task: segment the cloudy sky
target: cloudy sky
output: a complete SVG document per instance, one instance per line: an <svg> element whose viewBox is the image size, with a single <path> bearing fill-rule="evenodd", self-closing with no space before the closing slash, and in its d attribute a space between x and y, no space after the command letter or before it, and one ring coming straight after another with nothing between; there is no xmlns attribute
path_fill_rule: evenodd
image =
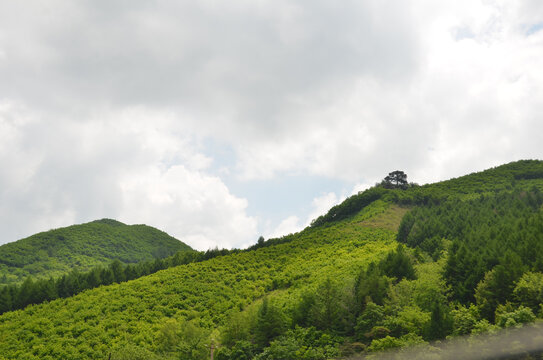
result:
<svg viewBox="0 0 543 360"><path fill-rule="evenodd" d="M520 159L543 158L543 1L404 1L244 0L222 1L35 1L1 1L0 11L0 243L6 243L47 229L109 217L128 223L145 223L159 228L198 249L248 246L261 235L267 238L297 231L345 197L374 184L395 169L405 170L412 182L424 183L442 180Z"/></svg>

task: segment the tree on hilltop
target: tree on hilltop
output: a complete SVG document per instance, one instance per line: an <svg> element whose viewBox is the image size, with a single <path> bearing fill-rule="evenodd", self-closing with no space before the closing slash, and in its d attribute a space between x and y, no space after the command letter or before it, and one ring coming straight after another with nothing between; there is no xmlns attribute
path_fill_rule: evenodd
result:
<svg viewBox="0 0 543 360"><path fill-rule="evenodd" d="M382 186L386 188L394 189L396 188L405 189L408 187L407 176L403 171L397 170L388 174L385 178L381 183Z"/></svg>

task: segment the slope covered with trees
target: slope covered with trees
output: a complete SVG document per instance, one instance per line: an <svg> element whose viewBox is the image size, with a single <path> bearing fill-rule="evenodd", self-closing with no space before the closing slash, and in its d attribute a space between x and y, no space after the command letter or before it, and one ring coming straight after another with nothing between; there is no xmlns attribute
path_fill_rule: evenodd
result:
<svg viewBox="0 0 543 360"><path fill-rule="evenodd" d="M29 276L40 278L58 277L73 270L85 271L97 266L107 266L111 261L116 259L124 263L133 263L171 256L178 251L190 250L189 246L159 230L145 225L126 225L118 221L107 219L103 219L84 224L70 226L36 234L24 239L0 246L0 285L5 284L19 283Z"/></svg>
<svg viewBox="0 0 543 360"><path fill-rule="evenodd" d="M543 225L543 161L521 161L451 180L427 185L377 186L353 196L333 208L302 232L258 243L245 251L230 251L204 261L187 263L130 281L85 291L78 295L6 313L0 316L0 353L7 358L48 359L65 358L158 359L207 359L212 344L217 360L266 359L324 359L359 356L369 352L430 342L458 335L473 335L536 321L542 317L543 295ZM438 345L431 350L436 357L440 351Z"/></svg>
<svg viewBox="0 0 543 360"><path fill-rule="evenodd" d="M394 231L356 225L366 219L383 213L387 206L384 202L377 202L348 221L317 229L308 229L283 244L265 247L252 251L235 252L229 255L216 257L207 261L178 266L135 280L86 291L74 297L28 307L24 310L5 313L0 318L0 335L4 340L0 345L0 353L9 358L21 357L46 359L67 358L106 358L111 351L115 356L125 356L129 348L150 357L155 354L163 358L178 358L183 351L198 353L213 335L219 342L221 329L229 323L231 316L244 316L256 308L264 295L269 295L272 308L280 307L282 312L294 306L303 292L316 290L324 279L355 278L357 273L371 261L378 261L395 248ZM267 335L262 335L261 344L267 344ZM198 337L197 345L191 343L193 337Z"/></svg>

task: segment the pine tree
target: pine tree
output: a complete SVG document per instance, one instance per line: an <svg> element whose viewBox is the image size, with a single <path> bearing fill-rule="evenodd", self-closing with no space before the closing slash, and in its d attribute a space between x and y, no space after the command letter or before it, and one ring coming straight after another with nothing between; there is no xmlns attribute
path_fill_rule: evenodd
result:
<svg viewBox="0 0 543 360"><path fill-rule="evenodd" d="M268 346L271 340L280 335L286 330L286 322L283 314L277 306L269 301L268 298L264 298L262 305L258 309L256 322L254 331L255 341L257 345L261 348Z"/></svg>

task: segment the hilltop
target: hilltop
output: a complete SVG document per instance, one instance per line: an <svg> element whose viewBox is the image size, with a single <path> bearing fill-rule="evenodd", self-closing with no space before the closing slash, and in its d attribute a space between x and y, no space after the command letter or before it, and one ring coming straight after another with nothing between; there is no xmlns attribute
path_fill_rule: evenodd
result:
<svg viewBox="0 0 543 360"><path fill-rule="evenodd" d="M107 265L113 260L117 259L124 263L133 263L167 257L179 251L192 250L189 246L161 231L152 227L144 225L127 225L115 220L103 219L83 224L70 226L39 233L17 241L0 246L0 284L20 283L27 277L42 278L57 277L74 270L81 271L86 271L94 267Z"/></svg>
<svg viewBox="0 0 543 360"><path fill-rule="evenodd" d="M324 359L363 355L368 352L429 342L451 336L472 335L535 321L542 316L543 284L543 161L525 160L438 183L399 189L389 189L378 186L352 196L333 208L300 233L260 242L247 250L234 250L206 260L173 267L134 280L87 290L75 296L0 315L0 353L7 358L47 359L93 359L97 358L126 359L209 359L209 344L216 344L216 360L265 359Z"/></svg>

